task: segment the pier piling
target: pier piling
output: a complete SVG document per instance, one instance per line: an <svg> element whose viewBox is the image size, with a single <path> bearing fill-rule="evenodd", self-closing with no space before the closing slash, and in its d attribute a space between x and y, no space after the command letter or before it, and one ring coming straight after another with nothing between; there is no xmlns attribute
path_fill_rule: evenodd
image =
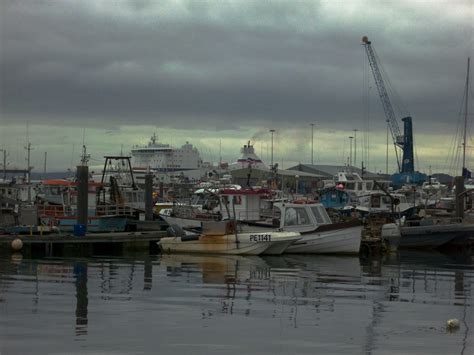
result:
<svg viewBox="0 0 474 355"><path fill-rule="evenodd" d="M463 218L464 218L464 202L465 196L464 194L465 190L464 181L464 177L460 176L456 176L455 179L455 187L456 191L455 198L456 213L456 217Z"/></svg>
<svg viewBox="0 0 474 355"><path fill-rule="evenodd" d="M153 218L153 174L147 173L145 176L145 220L149 221L154 219Z"/></svg>
<svg viewBox="0 0 474 355"><path fill-rule="evenodd" d="M89 179L88 166L84 165L79 165L81 166L77 166L77 170L76 174L77 182L78 186L77 187L78 194L77 199L77 224L82 224L87 231L88 213L88 181Z"/></svg>

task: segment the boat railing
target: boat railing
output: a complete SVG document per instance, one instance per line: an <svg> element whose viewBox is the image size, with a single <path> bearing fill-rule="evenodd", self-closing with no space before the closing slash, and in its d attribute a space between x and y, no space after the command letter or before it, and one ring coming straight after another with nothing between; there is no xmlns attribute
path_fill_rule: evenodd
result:
<svg viewBox="0 0 474 355"><path fill-rule="evenodd" d="M128 205L114 204L116 205L100 205L96 207L96 215L99 216L122 215L129 215L129 216L134 214L134 208Z"/></svg>
<svg viewBox="0 0 474 355"><path fill-rule="evenodd" d="M277 215L276 214L274 210L275 209L270 208L266 209L261 209L260 212L260 216L263 218L273 218Z"/></svg>
<svg viewBox="0 0 474 355"><path fill-rule="evenodd" d="M55 217L55 218L67 216L73 216L77 215L77 208L71 206L59 205L37 205L38 213L39 217ZM115 204L117 205L102 205L96 206L95 211L95 216L118 215L133 215L134 211L133 207L126 205Z"/></svg>
<svg viewBox="0 0 474 355"><path fill-rule="evenodd" d="M72 210L69 206L59 205L37 205L37 207L38 215L42 217L56 217L74 215L73 211Z"/></svg>
<svg viewBox="0 0 474 355"><path fill-rule="evenodd" d="M236 219L242 221L253 221L260 220L263 218L271 218L271 212L269 217L267 216L262 216L262 210L258 209L247 209L240 211L236 211ZM231 215L232 217L232 211L231 213L230 211Z"/></svg>

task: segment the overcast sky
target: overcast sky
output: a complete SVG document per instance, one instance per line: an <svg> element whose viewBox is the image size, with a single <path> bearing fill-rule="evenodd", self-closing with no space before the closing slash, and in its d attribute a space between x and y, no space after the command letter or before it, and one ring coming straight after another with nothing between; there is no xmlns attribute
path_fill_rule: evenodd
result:
<svg viewBox="0 0 474 355"><path fill-rule="evenodd" d="M385 170L386 123L361 40L363 34L369 37L398 96L391 99L396 104L404 105L413 117L418 169L427 172L428 167L441 171L452 161L453 139L456 133L466 78L467 57L474 54L474 0L454 1L198 1L138 0L134 1L60 0L52 1L0 0L0 58L1 62L0 93L0 147L9 151L10 166L24 165L24 145L28 135L33 147L33 165L42 172L44 151L48 151L48 170L64 170L78 163L80 150L84 140L93 158L93 164L101 165L103 155L129 151L133 145L146 143L154 130L162 142L179 145L187 141L197 146L205 160L218 161L220 143L224 160L236 161L241 146L251 139L263 159L268 159L269 129L275 129L275 159L286 168L299 162L308 163L311 159L311 123L314 123L314 163L344 164L349 154L349 138L357 128L357 165L364 157L371 170ZM394 171L396 163L390 146L390 170Z"/></svg>

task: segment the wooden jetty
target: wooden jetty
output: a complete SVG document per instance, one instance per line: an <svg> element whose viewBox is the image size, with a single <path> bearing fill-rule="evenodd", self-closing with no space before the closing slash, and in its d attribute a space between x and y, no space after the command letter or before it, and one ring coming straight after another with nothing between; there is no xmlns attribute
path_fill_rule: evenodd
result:
<svg viewBox="0 0 474 355"><path fill-rule="evenodd" d="M39 235L0 235L0 252L9 253L16 251L12 247L12 242L17 239L21 240L22 247L19 251L24 254L29 255L60 256L83 256L97 254L106 255L110 254L117 255L127 251L136 251L154 253L158 253L159 249L157 243L162 237L166 236L166 231L146 231L142 232L126 232L104 233L88 233L83 236L76 236L72 234L55 234L55 233Z"/></svg>

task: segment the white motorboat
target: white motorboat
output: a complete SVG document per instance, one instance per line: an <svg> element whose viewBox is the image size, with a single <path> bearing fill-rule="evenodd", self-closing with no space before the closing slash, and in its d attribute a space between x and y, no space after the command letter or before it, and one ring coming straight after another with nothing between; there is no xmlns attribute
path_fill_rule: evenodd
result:
<svg viewBox="0 0 474 355"><path fill-rule="evenodd" d="M393 251L399 248L425 248L429 249L442 248L450 246L456 246L465 247L468 241L474 234L474 224L463 223L459 220L451 218L446 218L424 217L425 218L410 220L403 220L398 223L391 223L382 225L381 239L388 242L389 249Z"/></svg>
<svg viewBox="0 0 474 355"><path fill-rule="evenodd" d="M195 233L186 232L177 225L172 225L168 230L169 236L161 239L158 243L162 251L170 253L193 253L216 254L249 255L258 255L263 253L280 254L291 244L301 238L299 232L284 232L276 230L272 230L263 232L241 232L236 230L236 225L234 221L202 221L202 233Z"/></svg>
<svg viewBox="0 0 474 355"><path fill-rule="evenodd" d="M160 217L164 219L169 225L177 225L182 228L187 229L196 228L200 228L203 220L219 220L221 216L217 214L204 212L199 208L194 206L185 206L187 205L178 206L177 205L170 208L166 208L162 209L159 213Z"/></svg>
<svg viewBox="0 0 474 355"><path fill-rule="evenodd" d="M362 227L359 221L338 223L333 223L328 215L324 206L320 203L296 204L298 203L276 203L274 206L274 215L270 223L256 222L249 222L243 230L252 231L262 231L266 228L273 227L279 227L279 230L286 231L297 232L301 233L301 239L289 246L284 253L336 254L355 254L359 253L362 231Z"/></svg>
<svg viewBox="0 0 474 355"><path fill-rule="evenodd" d="M401 193L390 193L390 195L380 191L381 192L371 192L370 194L359 197L359 205L355 207L355 210L363 215L371 213L393 213L398 216L403 215L412 215L417 206L417 202L414 203L408 202L406 195Z"/></svg>
<svg viewBox="0 0 474 355"><path fill-rule="evenodd" d="M345 223L332 223L323 204L319 203L305 203L308 201L300 200L305 204L281 202L274 203L271 211L267 211L263 206L262 200L269 195L268 191L263 189L251 190L252 189L230 190L224 190L219 191L220 204L218 212L196 214L196 211L188 216L184 214L164 216L167 211L162 210L162 215L169 224L176 223L182 228L200 227L205 221L216 216L220 216L225 220L237 220L242 233L275 233L276 228L280 231L301 233L301 240L288 246L283 252L303 253L344 254L358 254L360 246L362 227L358 221ZM280 254L280 245L263 251L264 254Z"/></svg>

